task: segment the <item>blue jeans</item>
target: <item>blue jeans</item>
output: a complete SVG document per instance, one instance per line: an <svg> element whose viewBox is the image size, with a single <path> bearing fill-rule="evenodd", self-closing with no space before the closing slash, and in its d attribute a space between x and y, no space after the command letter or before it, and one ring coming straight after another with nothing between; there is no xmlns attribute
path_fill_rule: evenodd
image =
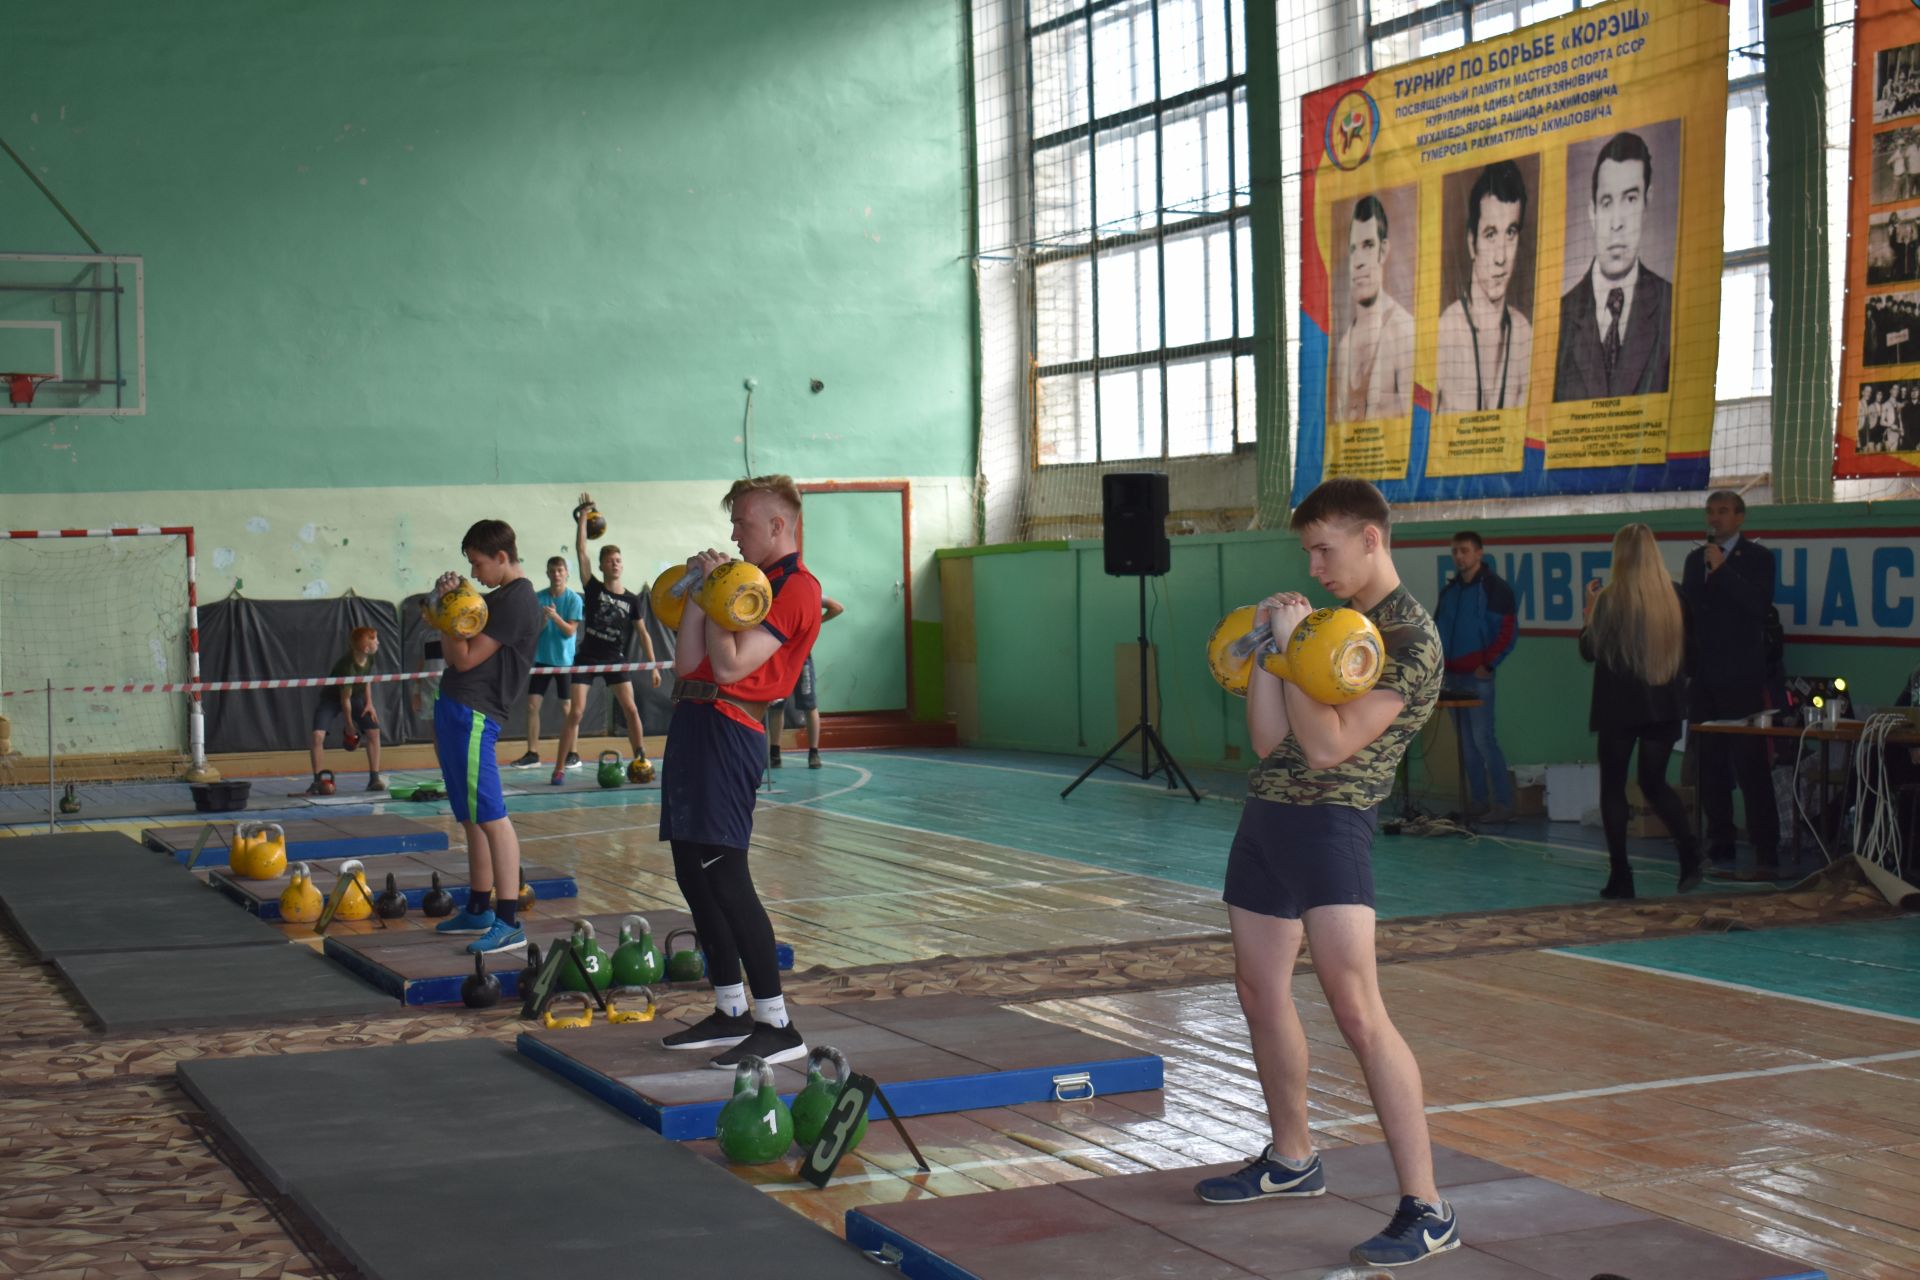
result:
<svg viewBox="0 0 1920 1280"><path fill-rule="evenodd" d="M1466 675L1450 677L1449 685L1480 698L1482 706L1454 709L1452 713L1472 805L1484 808L1488 797L1488 780L1491 776L1493 798L1501 805L1511 807L1514 797L1506 760L1495 736L1495 680Z"/></svg>

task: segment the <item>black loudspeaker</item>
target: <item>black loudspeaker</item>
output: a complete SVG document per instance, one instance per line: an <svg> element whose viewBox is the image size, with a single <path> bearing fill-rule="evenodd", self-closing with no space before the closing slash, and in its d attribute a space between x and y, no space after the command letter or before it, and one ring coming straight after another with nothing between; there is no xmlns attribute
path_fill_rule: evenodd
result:
<svg viewBox="0 0 1920 1280"><path fill-rule="evenodd" d="M1161 576L1170 571L1170 543L1164 527L1169 508L1167 474L1154 472L1106 473L1102 482L1105 555L1105 573L1116 576Z"/></svg>

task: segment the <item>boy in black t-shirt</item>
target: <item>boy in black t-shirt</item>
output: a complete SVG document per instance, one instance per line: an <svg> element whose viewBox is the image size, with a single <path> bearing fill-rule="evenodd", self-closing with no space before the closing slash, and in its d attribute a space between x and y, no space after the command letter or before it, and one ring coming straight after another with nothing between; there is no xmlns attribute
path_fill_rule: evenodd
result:
<svg viewBox="0 0 1920 1280"><path fill-rule="evenodd" d="M466 909L436 927L440 934L479 934L465 949L474 953L523 950L527 940L517 921L520 852L518 838L506 810L497 761L497 743L511 704L525 690L543 618L518 559L514 530L503 520L483 520L470 527L462 543L475 580L487 588L488 623L470 639L443 633L441 643L447 667L434 708L435 744L450 807L466 833L471 892ZM459 580L450 572L439 579L430 599L437 599Z"/></svg>
<svg viewBox="0 0 1920 1280"><path fill-rule="evenodd" d="M357 683L323 687L314 710L311 725L310 752L314 780L304 795L323 795L319 782L325 739L333 724L343 722L343 745L351 751L356 744L355 733L366 739L369 767L368 792L377 792L386 790L379 770L380 740L378 716L373 704L370 683ZM377 629L363 626L352 630L349 651L329 671L331 677L367 676L373 669L373 657L379 649ZM363 708L356 717L351 705L358 696Z"/></svg>
<svg viewBox="0 0 1920 1280"><path fill-rule="evenodd" d="M601 546L598 558L601 577L596 577L587 553L586 518L595 509L589 494L583 493L576 511L576 551L584 598L584 617L574 659L577 665L613 664L627 662L627 637L630 631L639 634L645 662L655 661L655 652L639 594L625 590L622 579L623 561L620 548L611 544ZM573 710L563 731L551 783L558 786L564 782L564 769L579 763L575 749L579 720L595 675L583 674L573 682L570 694ZM620 704L634 761L646 761L640 718L632 688L632 671L599 673ZM658 669L645 673L655 689L662 683Z"/></svg>

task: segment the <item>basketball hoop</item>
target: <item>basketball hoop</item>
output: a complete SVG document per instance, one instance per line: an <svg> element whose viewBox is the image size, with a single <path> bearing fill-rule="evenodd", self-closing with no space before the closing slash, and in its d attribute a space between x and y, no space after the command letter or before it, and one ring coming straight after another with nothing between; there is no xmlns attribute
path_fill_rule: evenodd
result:
<svg viewBox="0 0 1920 1280"><path fill-rule="evenodd" d="M56 374L0 373L0 379L7 383L9 402L14 407L30 407L33 403L38 386L58 378Z"/></svg>

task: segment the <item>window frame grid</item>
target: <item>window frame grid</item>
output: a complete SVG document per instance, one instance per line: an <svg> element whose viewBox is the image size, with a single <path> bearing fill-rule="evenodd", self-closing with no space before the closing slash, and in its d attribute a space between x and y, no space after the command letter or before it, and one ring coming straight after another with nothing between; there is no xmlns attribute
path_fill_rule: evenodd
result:
<svg viewBox="0 0 1920 1280"><path fill-rule="evenodd" d="M1216 4L1222 21L1225 76L1163 98L1161 6L1166 0L1146 0L1150 14L1153 98L1102 116L1096 115L1094 22L1102 14L1142 0L1090 0L1035 26L1032 21L1033 0L1022 0L1027 82L1033 85L1035 41L1076 23L1083 24L1086 119L1036 138L1032 90L1026 95L1029 190L1037 193L1041 153L1086 141L1087 223L1085 241L1041 247L1038 237L1038 198L1031 199L1026 213L1029 245L1028 341L1033 391L1029 411L1029 468L1098 464L1108 461L1103 406L1103 374L1153 367L1158 370L1159 460L1172 458L1168 367L1207 356L1224 356L1230 395L1220 414L1228 444L1214 455L1252 451L1253 439L1242 439L1243 399L1254 394L1242 373L1242 358L1253 354L1254 334L1242 331L1240 234L1251 227L1250 175L1240 172L1239 135L1247 90L1247 73L1235 70L1235 7L1246 0L1201 0L1200 9ZM1230 336L1167 346L1167 237L1224 226ZM1217 99L1222 102L1226 133L1226 207L1169 220L1166 207L1166 117ZM1148 242L1154 245L1156 291L1154 347L1118 355L1102 354L1100 326L1101 256ZM1102 135L1148 119L1153 121L1154 155L1152 227L1101 234L1099 147ZM1037 267L1081 259L1089 261L1090 356L1042 365L1038 361L1040 322ZM1091 393L1093 457L1059 462L1040 461L1041 382L1063 376L1089 378ZM1211 297L1211 280L1203 282L1202 299Z"/></svg>

